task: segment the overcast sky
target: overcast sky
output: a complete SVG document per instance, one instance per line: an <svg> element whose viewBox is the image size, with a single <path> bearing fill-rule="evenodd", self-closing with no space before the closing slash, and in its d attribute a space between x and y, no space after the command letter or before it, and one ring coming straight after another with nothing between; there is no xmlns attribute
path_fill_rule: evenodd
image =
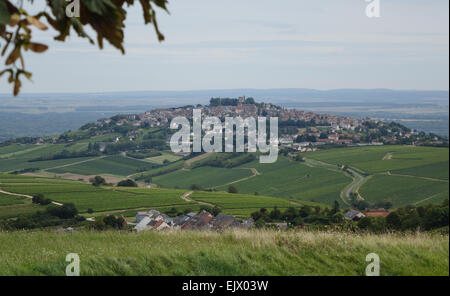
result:
<svg viewBox="0 0 450 296"><path fill-rule="evenodd" d="M366 2L362 0L196 0L169 0L170 16L161 10L158 15L160 27L167 39L162 43L157 42L152 26L144 26L139 6L130 9L126 29L126 56L110 47L100 51L85 40L72 37L68 43L53 42L54 31L34 32L35 39L50 45L50 49L44 54L26 53L27 68L33 72L33 83L25 82L22 91L27 93L46 92L92 92L150 90L175 90L253 88L314 88L318 89L361 88L424 89L449 90L449 0L381 0L381 18L368 18L365 13ZM0 93L11 92L3 77L0 81Z"/></svg>

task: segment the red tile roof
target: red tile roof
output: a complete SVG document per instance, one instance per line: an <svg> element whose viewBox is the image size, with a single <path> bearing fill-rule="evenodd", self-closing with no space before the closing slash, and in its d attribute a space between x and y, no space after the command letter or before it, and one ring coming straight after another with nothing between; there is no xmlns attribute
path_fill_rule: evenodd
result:
<svg viewBox="0 0 450 296"><path fill-rule="evenodd" d="M389 215L389 212L385 211L368 211L364 213L367 216L383 216L385 217Z"/></svg>

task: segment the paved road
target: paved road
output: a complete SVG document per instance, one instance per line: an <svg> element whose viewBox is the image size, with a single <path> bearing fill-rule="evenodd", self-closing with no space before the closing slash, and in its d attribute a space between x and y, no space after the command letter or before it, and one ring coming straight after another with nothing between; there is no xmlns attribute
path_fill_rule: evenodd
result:
<svg viewBox="0 0 450 296"><path fill-rule="evenodd" d="M349 168L347 170L357 179L347 190L345 193L345 197L346 196L348 200L351 200L350 193L356 188L364 181L364 177L360 174L354 170L353 170Z"/></svg>

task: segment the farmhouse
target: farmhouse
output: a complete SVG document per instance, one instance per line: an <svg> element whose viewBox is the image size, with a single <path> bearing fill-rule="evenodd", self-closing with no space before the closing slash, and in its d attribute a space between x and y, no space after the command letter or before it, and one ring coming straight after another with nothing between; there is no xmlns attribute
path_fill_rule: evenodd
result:
<svg viewBox="0 0 450 296"><path fill-rule="evenodd" d="M173 217L172 224L173 228L179 228L187 222L192 217L185 215L181 215L174 218Z"/></svg>
<svg viewBox="0 0 450 296"><path fill-rule="evenodd" d="M253 218L247 218L243 220L241 224L241 227L246 229L250 228L254 226L255 222Z"/></svg>
<svg viewBox="0 0 450 296"><path fill-rule="evenodd" d="M366 216L362 213L356 210L348 210L344 215L345 219L352 221L357 221L365 217Z"/></svg>
<svg viewBox="0 0 450 296"><path fill-rule="evenodd" d="M220 214L213 218L211 222L212 227L217 230L220 230L231 227L237 227L241 224L236 218L231 215Z"/></svg>
<svg viewBox="0 0 450 296"><path fill-rule="evenodd" d="M211 214L204 210L201 211L201 212L190 219L183 225L181 227L182 230L189 230L187 229L196 230L204 230L211 229L210 221L211 222L213 218Z"/></svg>
<svg viewBox="0 0 450 296"><path fill-rule="evenodd" d="M385 217L389 215L389 212L384 209L385 208L381 208L379 209L370 209L364 212L364 215L369 216L381 216Z"/></svg>
<svg viewBox="0 0 450 296"><path fill-rule="evenodd" d="M159 211L153 210L151 210L147 212L138 212L136 215L136 223L139 223L144 217L148 217L152 220L165 220L167 223L169 218L167 215L163 214L162 215Z"/></svg>
<svg viewBox="0 0 450 296"><path fill-rule="evenodd" d="M136 215L136 225L133 229L138 232L145 230L160 230L165 229L171 227L172 219L156 210L150 210L147 212L138 212Z"/></svg>

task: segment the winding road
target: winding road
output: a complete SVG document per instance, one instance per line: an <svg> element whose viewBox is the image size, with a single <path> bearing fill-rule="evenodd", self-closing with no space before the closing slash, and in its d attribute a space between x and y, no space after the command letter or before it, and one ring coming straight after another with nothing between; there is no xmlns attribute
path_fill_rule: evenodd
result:
<svg viewBox="0 0 450 296"><path fill-rule="evenodd" d="M345 191L345 193L343 192L345 188L341 190L340 196L342 200L346 203L344 196L349 201L351 201L351 197L350 195L353 191L358 189L361 184L365 179L365 177L351 168L347 168L347 172L353 179L353 180L350 186ZM334 171L339 171L344 172L336 165L317 160L305 158L306 164L308 164L314 167L320 166L328 169Z"/></svg>
<svg viewBox="0 0 450 296"><path fill-rule="evenodd" d="M354 189L359 187L364 180L364 177L353 169L348 168L347 171L354 177L354 181L348 189L346 190L345 195L348 200L352 200L351 199L350 195L353 190L354 192Z"/></svg>
<svg viewBox="0 0 450 296"><path fill-rule="evenodd" d="M193 200L189 198L194 192L195 191L189 191L180 196L180 198L187 202L195 202L199 204L206 205L212 207L216 206L215 205L211 203L203 202L204 201Z"/></svg>

